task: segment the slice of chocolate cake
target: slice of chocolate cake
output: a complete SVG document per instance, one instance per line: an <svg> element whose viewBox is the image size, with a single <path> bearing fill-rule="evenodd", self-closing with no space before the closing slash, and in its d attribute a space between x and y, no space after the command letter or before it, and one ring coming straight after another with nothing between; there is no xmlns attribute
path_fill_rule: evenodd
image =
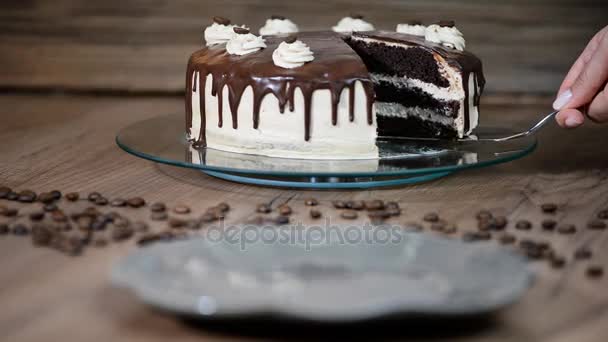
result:
<svg viewBox="0 0 608 342"><path fill-rule="evenodd" d="M485 83L481 61L475 56L460 49L464 48L456 41L456 46L443 43L435 43L424 37L394 32L375 31L354 33L347 39L347 43L359 54L369 70L376 96L375 107L379 136L399 136L461 138L470 134L478 123L478 115L479 99Z"/></svg>

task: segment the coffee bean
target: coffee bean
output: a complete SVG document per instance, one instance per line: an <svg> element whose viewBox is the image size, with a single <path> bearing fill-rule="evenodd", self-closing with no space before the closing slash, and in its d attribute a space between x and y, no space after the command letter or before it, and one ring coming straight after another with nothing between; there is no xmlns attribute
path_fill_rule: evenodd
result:
<svg viewBox="0 0 608 342"><path fill-rule="evenodd" d="M101 197L101 194L98 192L91 192L87 197L89 201L93 202L97 200L97 199Z"/></svg>
<svg viewBox="0 0 608 342"><path fill-rule="evenodd" d="M280 215L276 217L274 221L276 223L274 224L280 225L287 224L290 222L290 218L288 216Z"/></svg>
<svg viewBox="0 0 608 342"><path fill-rule="evenodd" d="M11 208L3 207L6 209L1 209L0 207L0 214L7 217L14 217L18 215L19 211L19 210L15 208Z"/></svg>
<svg viewBox="0 0 608 342"><path fill-rule="evenodd" d="M43 192L45 193L41 193L38 197L38 200L43 203L47 204L51 203L55 201L55 196L52 194L48 192Z"/></svg>
<svg viewBox="0 0 608 342"><path fill-rule="evenodd" d="M46 212L53 212L58 210L58 206L57 205L53 203L50 203L43 206L43 210Z"/></svg>
<svg viewBox="0 0 608 342"><path fill-rule="evenodd" d="M73 202L78 200L79 198L79 193L75 192L70 192L65 195L65 198L69 201Z"/></svg>
<svg viewBox="0 0 608 342"><path fill-rule="evenodd" d="M376 210L380 210L384 209L384 205L383 201L379 200L370 200L372 201L368 201L364 202L366 209L371 211Z"/></svg>
<svg viewBox="0 0 608 342"><path fill-rule="evenodd" d="M478 229L481 231L488 231L492 230L492 219L487 219L489 220L482 220L478 221Z"/></svg>
<svg viewBox="0 0 608 342"><path fill-rule="evenodd" d="M267 204L259 204L256 209L257 212L260 213L270 213L272 211L270 206Z"/></svg>
<svg viewBox="0 0 608 342"><path fill-rule="evenodd" d="M218 204L217 207L220 211L224 212L224 213L229 211L230 209L230 208L229 204L225 203L226 202L222 202Z"/></svg>
<svg viewBox="0 0 608 342"><path fill-rule="evenodd" d="M5 199L8 195L8 194L12 192L12 189L8 187L3 186L1 187L0 188L0 199Z"/></svg>
<svg viewBox="0 0 608 342"><path fill-rule="evenodd" d="M276 20L284 20L287 18L281 15L271 15L271 17L269 18Z"/></svg>
<svg viewBox="0 0 608 342"><path fill-rule="evenodd" d="M30 190L24 190L19 193L17 201L24 203L30 203L34 202L37 198L37 197L36 193Z"/></svg>
<svg viewBox="0 0 608 342"><path fill-rule="evenodd" d="M532 227L532 225L530 221L526 220L521 220L517 222L515 228L519 230L530 230Z"/></svg>
<svg viewBox="0 0 608 342"><path fill-rule="evenodd" d="M84 245L80 237L75 236L71 237L62 239L62 242L59 248L60 251L68 255L72 256L76 256L81 254L84 248Z"/></svg>
<svg viewBox="0 0 608 342"><path fill-rule="evenodd" d="M297 36L295 35L291 35L284 39L285 43L289 44L293 44L297 39Z"/></svg>
<svg viewBox="0 0 608 342"><path fill-rule="evenodd" d="M130 225L130 221L127 218L123 217L118 217L120 218L115 218L113 224L115 225L113 226L124 228L129 226Z"/></svg>
<svg viewBox="0 0 608 342"><path fill-rule="evenodd" d="M576 249L573 256L575 260L586 260L591 259L593 255L592 251L589 248L583 247Z"/></svg>
<svg viewBox="0 0 608 342"><path fill-rule="evenodd" d="M357 218L358 216L357 212L353 210L346 210L342 212L341 212L340 216L344 219L352 220Z"/></svg>
<svg viewBox="0 0 608 342"><path fill-rule="evenodd" d="M135 232L146 232L150 229L149 228L148 224L142 221L135 221L134 223L133 221L132 227Z"/></svg>
<svg viewBox="0 0 608 342"><path fill-rule="evenodd" d="M537 248L530 248L525 250L524 249L524 253L528 259L533 260L538 260L542 258L543 256L543 251Z"/></svg>
<svg viewBox="0 0 608 342"><path fill-rule="evenodd" d="M386 209L399 209L400 207L398 203L394 201L390 201L385 204Z"/></svg>
<svg viewBox="0 0 608 342"><path fill-rule="evenodd" d="M45 212L41 211L36 211L31 213L30 212L29 219L33 221L40 221L44 218L45 214Z"/></svg>
<svg viewBox="0 0 608 342"><path fill-rule="evenodd" d="M589 221L587 225L588 229L595 230L602 230L606 229L607 225L604 221L597 219Z"/></svg>
<svg viewBox="0 0 608 342"><path fill-rule="evenodd" d="M222 17L218 16L214 16L213 19L214 22L220 25L230 25L231 21L229 19Z"/></svg>
<svg viewBox="0 0 608 342"><path fill-rule="evenodd" d="M97 208L93 207L87 207L83 212L82 214L88 216L94 217L100 215L100 213Z"/></svg>
<svg viewBox="0 0 608 342"><path fill-rule="evenodd" d="M458 230L456 225L452 224L447 224L445 228L443 229L443 233L448 235L455 234Z"/></svg>
<svg viewBox="0 0 608 342"><path fill-rule="evenodd" d="M314 198L309 198L305 200L305 205L308 206L316 206L318 205L318 201Z"/></svg>
<svg viewBox="0 0 608 342"><path fill-rule="evenodd" d="M168 214L165 212L153 212L150 217L151 220L156 221L163 221L168 219Z"/></svg>
<svg viewBox="0 0 608 342"><path fill-rule="evenodd" d="M440 220L436 222L434 222L432 223L430 229L434 231L440 231L440 232L444 230L447 224L445 221Z"/></svg>
<svg viewBox="0 0 608 342"><path fill-rule="evenodd" d="M68 221L68 218L63 211L59 210L54 210L56 211L51 212L51 219L56 222L64 222Z"/></svg>
<svg viewBox="0 0 608 342"><path fill-rule="evenodd" d="M168 223L171 228L181 228L185 226L186 226L187 223L186 220L181 219L172 217L173 218L170 218Z"/></svg>
<svg viewBox="0 0 608 342"><path fill-rule="evenodd" d="M21 236L29 235L30 231L28 227L23 224L15 224L12 228L12 232L14 235Z"/></svg>
<svg viewBox="0 0 608 342"><path fill-rule="evenodd" d="M292 214L292 208L287 205L283 205L279 207L279 211L280 215L288 216Z"/></svg>
<svg viewBox="0 0 608 342"><path fill-rule="evenodd" d="M157 203L153 203L150 207L150 210L153 212L163 212L167 209L165 204L161 202L155 202Z"/></svg>
<svg viewBox="0 0 608 342"><path fill-rule="evenodd" d="M312 209L314 210L310 210L310 217L314 219L317 219L321 217L322 215L322 213L320 211L316 210Z"/></svg>
<svg viewBox="0 0 608 342"><path fill-rule="evenodd" d="M19 194L13 191L11 191L8 195L7 193L6 199L10 201L15 201L19 198Z"/></svg>
<svg viewBox="0 0 608 342"><path fill-rule="evenodd" d="M492 213L486 210L480 210L476 215L476 219L479 220L489 220L493 218L493 217Z"/></svg>
<svg viewBox="0 0 608 342"><path fill-rule="evenodd" d="M504 216L497 216L492 219L491 220L491 229L497 231L504 230L508 223L508 221L506 217Z"/></svg>
<svg viewBox="0 0 608 342"><path fill-rule="evenodd" d="M127 204L126 200L121 198L115 198L110 202L110 206L115 207L125 207Z"/></svg>
<svg viewBox="0 0 608 342"><path fill-rule="evenodd" d="M599 265L590 265L592 266L588 266L585 273L586 273L587 277L592 278L599 278L603 276L604 272L603 267Z"/></svg>
<svg viewBox="0 0 608 342"><path fill-rule="evenodd" d="M545 203L541 205L541 208L542 212L549 214L552 214L556 212L558 207L556 204L552 203Z"/></svg>
<svg viewBox="0 0 608 342"><path fill-rule="evenodd" d="M557 228L557 232L561 234L572 234L576 233L577 229L576 228L573 224L566 224L562 225Z"/></svg>
<svg viewBox="0 0 608 342"><path fill-rule="evenodd" d="M250 30L246 28L237 26L234 26L233 29L234 33L239 34L249 34L250 32Z"/></svg>
<svg viewBox="0 0 608 342"><path fill-rule="evenodd" d="M115 226L112 231L112 239L116 241L120 241L128 239L134 234L134 232L132 228L127 226L128 227L119 227Z"/></svg>
<svg viewBox="0 0 608 342"><path fill-rule="evenodd" d="M549 259L551 267L554 268L562 268L564 267L566 263L566 259L563 257L554 255Z"/></svg>
<svg viewBox="0 0 608 342"><path fill-rule="evenodd" d="M438 214L434 212L431 212L424 215L423 220L427 222L435 222L439 221L439 216Z"/></svg>
<svg viewBox="0 0 608 342"><path fill-rule="evenodd" d="M547 220L543 220L541 223L543 230L551 231L554 230L557 224L558 223L554 220L548 219Z"/></svg>
<svg viewBox="0 0 608 342"><path fill-rule="evenodd" d="M98 219L94 220L93 220L90 227L92 231L102 231L106 229L106 226L107 224L105 220L101 220Z"/></svg>
<svg viewBox="0 0 608 342"><path fill-rule="evenodd" d="M127 200L127 205L130 207L135 208L139 208L144 206L145 205L145 201L143 198L139 197L135 197Z"/></svg>
<svg viewBox="0 0 608 342"><path fill-rule="evenodd" d="M597 217L598 219L602 219L603 220L608 219L608 209L605 209L598 212Z"/></svg>
<svg viewBox="0 0 608 342"><path fill-rule="evenodd" d="M397 216L401 215L401 209L399 208L391 207L387 207L386 212L391 216Z"/></svg>
<svg viewBox="0 0 608 342"><path fill-rule="evenodd" d="M108 200L104 197L98 197L94 202L95 204L100 206L104 206L108 204Z"/></svg>
<svg viewBox="0 0 608 342"><path fill-rule="evenodd" d="M504 234L499 237L499 241L500 243L505 245L510 244L512 244L516 242L516 237L510 234Z"/></svg>
<svg viewBox="0 0 608 342"><path fill-rule="evenodd" d="M46 226L41 224L37 224L32 227L32 241L34 245L39 246L49 246L54 236L53 231Z"/></svg>
<svg viewBox="0 0 608 342"><path fill-rule="evenodd" d="M350 17L354 19L363 19L364 17L363 15L356 13L352 13L354 14L350 14Z"/></svg>
<svg viewBox="0 0 608 342"><path fill-rule="evenodd" d="M372 211L368 212L368 217L371 219L376 219L383 220L388 218L391 216L389 212L386 210L374 210L376 211Z"/></svg>
<svg viewBox="0 0 608 342"><path fill-rule="evenodd" d="M202 223L208 223L212 222L216 220L216 216L212 213L210 212L206 212L208 213L203 214L200 219Z"/></svg>
<svg viewBox="0 0 608 342"><path fill-rule="evenodd" d="M8 225L4 223L0 223L0 235L4 235L8 234L10 230Z"/></svg>
<svg viewBox="0 0 608 342"><path fill-rule="evenodd" d="M346 208L346 205L344 201L340 201L338 200L336 201L332 201L334 208L338 209L342 209Z"/></svg>
<svg viewBox="0 0 608 342"><path fill-rule="evenodd" d="M465 232L462 236L462 240L465 242L474 242L479 240L477 234L474 232Z"/></svg>
<svg viewBox="0 0 608 342"><path fill-rule="evenodd" d="M87 231L90 230L93 222L93 219L89 216L81 216L76 220L76 224L77 224L79 230L83 231Z"/></svg>
<svg viewBox="0 0 608 342"><path fill-rule="evenodd" d="M156 234L146 234L137 240L137 245L141 247L148 245L159 240L159 236Z"/></svg>
<svg viewBox="0 0 608 342"><path fill-rule="evenodd" d="M452 20L442 20L438 22L435 24L441 27L446 27L451 28L455 26L455 22Z"/></svg>
<svg viewBox="0 0 608 342"><path fill-rule="evenodd" d="M61 199L62 195L62 193L58 190L52 190L50 193L53 197L56 201L57 200Z"/></svg>
<svg viewBox="0 0 608 342"><path fill-rule="evenodd" d="M366 202L360 201L351 201L349 208L355 210L359 211L364 209L366 208L365 203Z"/></svg>
<svg viewBox="0 0 608 342"><path fill-rule="evenodd" d="M188 214L192 211L191 210L188 206L184 205L178 205L173 208L173 212L181 215Z"/></svg>
<svg viewBox="0 0 608 342"><path fill-rule="evenodd" d="M214 219L217 220L222 220L225 218L226 214L225 212L216 207L212 207L207 210L207 213L213 215Z"/></svg>

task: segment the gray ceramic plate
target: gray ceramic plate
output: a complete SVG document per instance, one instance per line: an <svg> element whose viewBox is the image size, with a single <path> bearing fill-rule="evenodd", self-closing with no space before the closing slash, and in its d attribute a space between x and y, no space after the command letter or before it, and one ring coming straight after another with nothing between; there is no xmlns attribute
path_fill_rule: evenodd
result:
<svg viewBox="0 0 608 342"><path fill-rule="evenodd" d="M515 301L529 287L531 276L524 259L493 243L467 243L389 228L377 230L359 227L341 227L333 239L321 229L307 232L305 242L288 236L293 230L262 229L249 227L249 231L241 229L232 237L209 234L205 237L168 243L161 243L136 250L117 265L111 274L114 284L132 289L141 300L156 307L176 313L204 318L233 318L253 315L268 314L291 319L332 322L346 322L372 319L392 315L468 315L489 313Z"/></svg>

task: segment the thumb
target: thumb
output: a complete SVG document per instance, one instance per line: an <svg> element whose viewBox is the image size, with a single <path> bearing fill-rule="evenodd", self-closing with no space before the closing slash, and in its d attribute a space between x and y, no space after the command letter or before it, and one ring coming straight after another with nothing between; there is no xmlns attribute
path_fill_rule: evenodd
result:
<svg viewBox="0 0 608 342"><path fill-rule="evenodd" d="M608 35L604 35L603 39L600 41L599 46L590 58L570 89L568 89L559 94L554 104L555 110L577 108L590 103L602 88L608 78Z"/></svg>

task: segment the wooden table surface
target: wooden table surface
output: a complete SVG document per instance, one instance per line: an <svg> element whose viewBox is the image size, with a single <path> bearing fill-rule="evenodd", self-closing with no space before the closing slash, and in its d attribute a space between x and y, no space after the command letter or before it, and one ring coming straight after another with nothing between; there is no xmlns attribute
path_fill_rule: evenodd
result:
<svg viewBox="0 0 608 342"><path fill-rule="evenodd" d="M551 125L541 132L539 147L532 155L511 163L463 172L433 182L389 189L357 191L306 191L248 186L215 179L195 171L157 165L124 153L114 143L114 136L121 127L145 118L182 110L182 97L93 97L89 96L4 94L0 98L0 106L3 110L0 131L0 183L17 189L77 191L84 195L97 190L109 198L141 196L150 202L163 201L170 205L185 203L193 207L193 216L199 215L208 207L225 200L233 207L226 219L228 223L241 222L253 216L256 204L273 201L274 205L288 201L294 210L293 220L308 221L308 212L302 201L311 196L320 200L319 210L336 221L341 220L330 201L338 199L378 199L398 201L404 209L403 215L390 221L394 223L419 221L426 212L435 211L459 227L460 232L475 230L474 215L481 207L506 216L511 223L507 229L519 238L530 237L549 241L569 260L564 269L556 271L542 261L529 264L537 276L534 285L517 304L502 311L491 321L474 322L472 331L430 329L433 338L468 341L604 341L608 333L608 278L588 279L583 275L588 264L608 265L608 231L592 231L585 228L586 222L600 210L608 206L608 155L603 151L608 141L605 127L588 124L579 130L565 131ZM133 241L88 250L80 257L69 257L50 249L34 248L28 237L0 236L0 302L4 305L0 315L0 330L7 341L65 340L166 341L258 337L318 337L317 332L339 337L357 330L362 326L329 330L302 328L307 334L265 325L253 329L245 323L225 326L209 325L193 326L147 308L127 293L109 286L108 272L112 264L135 247ZM484 108L484 120L522 127L548 110L549 98L489 97ZM577 224L578 232L570 236L540 231L539 222L549 215L541 214L539 204L553 201L560 206L555 218L560 222ZM366 329L356 334L371 337L410 337L414 329L405 321L386 327ZM573 250L586 245L595 253L591 261L572 261ZM39 208L40 204L21 204L0 199L0 205L19 206L23 221L29 212ZM524 218L534 222L532 231L517 231L512 222ZM123 209L126 215L148 219L149 209ZM87 206L86 202L65 203L59 204L68 212ZM426 337L430 333L422 331L416 337ZM368 220L363 215L357 222Z"/></svg>

